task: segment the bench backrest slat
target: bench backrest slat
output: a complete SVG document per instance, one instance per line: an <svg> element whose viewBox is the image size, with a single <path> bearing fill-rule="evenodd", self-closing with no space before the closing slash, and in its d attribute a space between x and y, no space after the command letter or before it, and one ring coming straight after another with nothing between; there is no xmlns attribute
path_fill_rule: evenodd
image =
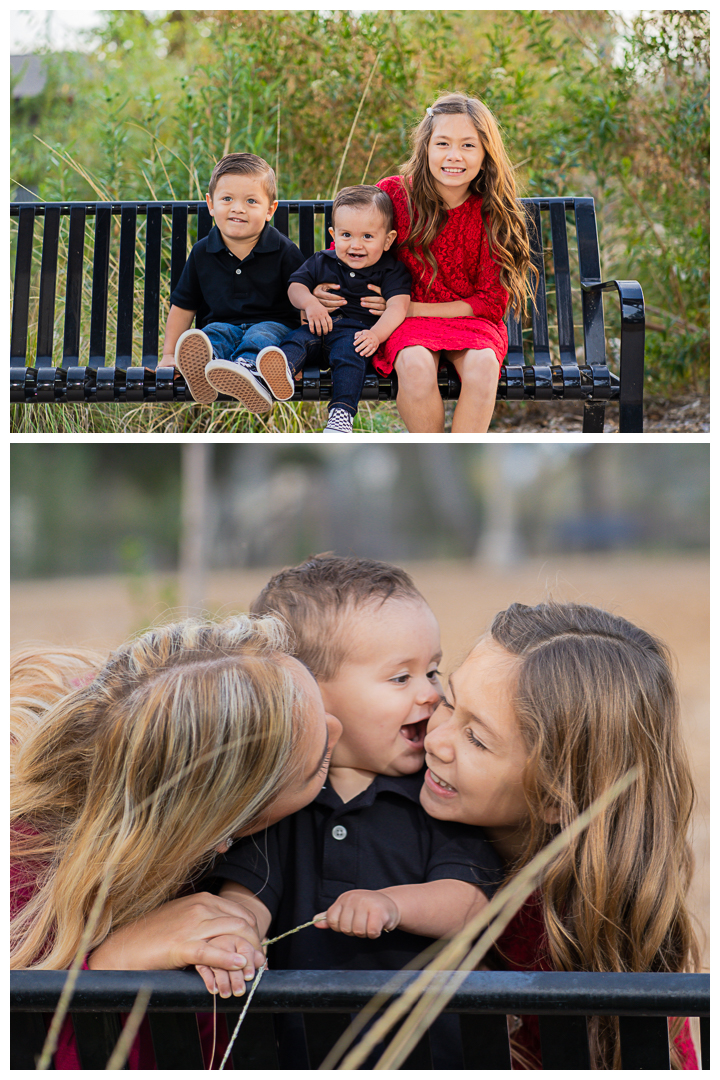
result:
<svg viewBox="0 0 720 1080"><path fill-rule="evenodd" d="M72 1012L71 1014L81 1069L91 1069L104 1070L121 1033L120 1019L118 1013L108 1012L89 1013L85 1012Z"/></svg>
<svg viewBox="0 0 720 1080"><path fill-rule="evenodd" d="M148 207L146 222L145 243L146 254L145 259L142 353L142 365L148 367L156 367L158 358L160 285L162 241L162 208L159 203Z"/></svg>
<svg viewBox="0 0 720 1080"><path fill-rule="evenodd" d="M310 257L315 251L315 222L314 209L312 205L301 205L298 210L299 226L299 236L298 245L305 259Z"/></svg>
<svg viewBox="0 0 720 1080"><path fill-rule="evenodd" d="M67 273L62 366L66 367L79 365L82 291L86 214L85 206L73 206L70 212L70 219L68 240Z"/></svg>
<svg viewBox="0 0 720 1080"><path fill-rule="evenodd" d="M556 300L559 351L561 365L570 364L574 365L576 361L574 334L572 299L567 230L566 213L563 203L553 201L550 205L550 218Z"/></svg>
<svg viewBox="0 0 720 1080"><path fill-rule="evenodd" d="M536 306L531 305L532 317L534 364L545 366L550 365L546 287L543 249L542 226L539 206L535 203L531 203L525 206L530 222L531 237L534 230L534 237L532 241L532 262L539 274L540 279L536 297Z"/></svg>
<svg viewBox="0 0 720 1080"><path fill-rule="evenodd" d="M196 1018L176 1014L161 1012L148 1013L156 1065L159 1070L181 1070L192 1069L203 1070L204 1066Z"/></svg>
<svg viewBox="0 0 720 1080"><path fill-rule="evenodd" d="M133 205L123 205L121 213L120 243L118 281L117 323L116 332L116 367L126 369L132 365L133 315L137 221L137 208Z"/></svg>
<svg viewBox="0 0 720 1080"><path fill-rule="evenodd" d="M40 278L37 351L38 366L49 366L52 361L54 326L54 313L58 257L60 218L60 207L48 207L44 218L43 239Z"/></svg>
<svg viewBox="0 0 720 1080"><path fill-rule="evenodd" d="M206 203L197 203L198 228L197 237L198 241L208 235L213 224L213 221Z"/></svg>
<svg viewBox="0 0 720 1080"><path fill-rule="evenodd" d="M24 367L27 350L30 287L32 272L32 255L35 214L33 206L25 206L20 209L18 226L11 336L11 364L19 364Z"/></svg>
<svg viewBox="0 0 720 1080"><path fill-rule="evenodd" d="M170 293L174 290L178 283L187 258L188 246L187 242L188 230L188 208L184 205L175 205L172 210L171 239L171 256Z"/></svg>
<svg viewBox="0 0 720 1080"><path fill-rule="evenodd" d="M563 1070L576 1069L589 1070L591 1066L588 1042L587 1017L583 1016L561 1016L539 1016L540 1034L543 1070L552 1069Z"/></svg>
<svg viewBox="0 0 720 1080"><path fill-rule="evenodd" d="M484 1014L471 1015L459 1014L463 1055L466 1069L501 1070L511 1070L511 1063L507 1019L506 1015Z"/></svg>
<svg viewBox="0 0 720 1080"><path fill-rule="evenodd" d="M244 1020L231 1052L232 1063L236 1069L252 1070L275 1070L280 1068L275 1029L275 1018L272 1014L255 1012L251 1008ZM231 1012L224 1015L230 1036L235 1029L240 1014Z"/></svg>
<svg viewBox="0 0 720 1080"><path fill-rule="evenodd" d="M601 282L601 275L596 220L593 200L589 198L578 198L575 202L575 211L580 277L583 282ZM604 323L602 297L600 293L590 293L582 292L583 323L585 342L585 364L602 365L606 363L605 356Z"/></svg>
<svg viewBox="0 0 720 1080"><path fill-rule="evenodd" d="M94 368L105 365L106 351L110 239L112 218L111 203L97 204L96 212L93 259L93 271L90 334L89 365Z"/></svg>
<svg viewBox="0 0 720 1080"><path fill-rule="evenodd" d="M623 1070L638 1069L670 1070L668 1026L667 1019L661 1017L619 1016L620 1027L621 1061Z"/></svg>

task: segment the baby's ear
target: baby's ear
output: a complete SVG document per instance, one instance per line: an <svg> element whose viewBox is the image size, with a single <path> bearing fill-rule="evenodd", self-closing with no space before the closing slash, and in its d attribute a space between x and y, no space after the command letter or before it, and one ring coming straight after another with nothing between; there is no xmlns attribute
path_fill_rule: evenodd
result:
<svg viewBox="0 0 720 1080"><path fill-rule="evenodd" d="M558 824L560 820L560 808L555 804L549 804L544 807L542 815L544 821L548 824Z"/></svg>
<svg viewBox="0 0 720 1080"><path fill-rule="evenodd" d="M278 204L278 200L276 200L270 204L266 217L266 221L270 221L274 214L277 208Z"/></svg>
<svg viewBox="0 0 720 1080"><path fill-rule="evenodd" d="M397 236L397 230L390 230L387 234L383 251L388 251Z"/></svg>
<svg viewBox="0 0 720 1080"><path fill-rule="evenodd" d="M212 199L209 193L206 193L206 203L208 207L210 213L214 218L214 212Z"/></svg>

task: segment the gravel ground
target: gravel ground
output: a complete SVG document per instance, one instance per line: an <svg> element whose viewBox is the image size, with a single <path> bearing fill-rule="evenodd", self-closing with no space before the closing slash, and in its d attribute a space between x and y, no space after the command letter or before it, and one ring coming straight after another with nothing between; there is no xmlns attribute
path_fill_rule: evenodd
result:
<svg viewBox="0 0 720 1080"><path fill-rule="evenodd" d="M582 428L582 403L560 401L548 403L530 401L526 402L497 402L489 432L580 432ZM689 394L667 398L659 396L647 396L645 400L645 432L710 432L710 408L709 395ZM612 401L606 408L605 432L618 432L618 404ZM447 409L447 431L451 422L453 405Z"/></svg>

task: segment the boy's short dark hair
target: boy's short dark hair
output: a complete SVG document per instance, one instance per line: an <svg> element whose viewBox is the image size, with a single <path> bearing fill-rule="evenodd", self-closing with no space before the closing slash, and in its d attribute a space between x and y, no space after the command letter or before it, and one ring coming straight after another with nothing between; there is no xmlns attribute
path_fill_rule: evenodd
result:
<svg viewBox="0 0 720 1080"><path fill-rule="evenodd" d="M226 174L261 176L264 189L271 204L277 199L277 186L275 172L264 159L256 155L248 153L236 153L227 155L218 162L213 170L208 186L208 193L212 199L219 179Z"/></svg>
<svg viewBox="0 0 720 1080"><path fill-rule="evenodd" d="M332 213L333 227L335 222L335 212L341 207L361 208L373 206L381 213L388 232L394 229L394 213L392 201L387 193L372 185L356 185L341 189L333 202Z"/></svg>
<svg viewBox="0 0 720 1080"><path fill-rule="evenodd" d="M334 678L352 649L352 640L343 632L342 623L345 615L368 604L382 605L388 599L408 600L426 603L406 571L387 563L354 557L340 557L329 553L310 557L302 564L282 571L273 576L251 606L251 614L279 614L291 627L295 640L294 655L306 665L318 680L328 681Z"/></svg>

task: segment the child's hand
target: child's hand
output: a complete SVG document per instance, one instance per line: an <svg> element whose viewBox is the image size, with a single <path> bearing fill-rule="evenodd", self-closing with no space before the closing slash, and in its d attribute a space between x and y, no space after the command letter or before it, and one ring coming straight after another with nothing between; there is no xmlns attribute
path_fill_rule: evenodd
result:
<svg viewBox="0 0 720 1080"><path fill-rule="evenodd" d="M245 982L253 979L258 968L266 961L258 933L248 924L248 930L242 936L224 935L209 939L208 944L212 947L226 951L228 955L228 968L222 968L196 964L196 969L202 978L208 991L214 994L216 986L221 997L240 996L245 993ZM237 955L245 961L244 965L230 966L232 955Z"/></svg>
<svg viewBox="0 0 720 1080"><path fill-rule="evenodd" d="M366 296L361 299L361 305L369 310L372 315L382 315L386 308L386 301L382 295L380 287L374 284L368 283L368 289L373 290L379 294L378 296Z"/></svg>
<svg viewBox="0 0 720 1080"><path fill-rule="evenodd" d="M316 334L329 333L333 327L332 317L320 301L314 299L305 306L305 313L307 317L309 329Z"/></svg>
<svg viewBox="0 0 720 1080"><path fill-rule="evenodd" d="M383 892L366 890L352 890L342 894L328 910L323 920L315 923L320 929L327 928L352 936L374 938L378 938L383 930L393 930L400 922L400 912L394 901Z"/></svg>
<svg viewBox="0 0 720 1080"><path fill-rule="evenodd" d="M360 355L366 357L372 356L377 350L380 344L378 336L371 329L365 329L355 334L354 341L355 351Z"/></svg>
<svg viewBox="0 0 720 1080"><path fill-rule="evenodd" d="M313 288L313 294L320 302L323 306L332 311L347 304L347 300L331 291L341 288L340 284L322 283Z"/></svg>

